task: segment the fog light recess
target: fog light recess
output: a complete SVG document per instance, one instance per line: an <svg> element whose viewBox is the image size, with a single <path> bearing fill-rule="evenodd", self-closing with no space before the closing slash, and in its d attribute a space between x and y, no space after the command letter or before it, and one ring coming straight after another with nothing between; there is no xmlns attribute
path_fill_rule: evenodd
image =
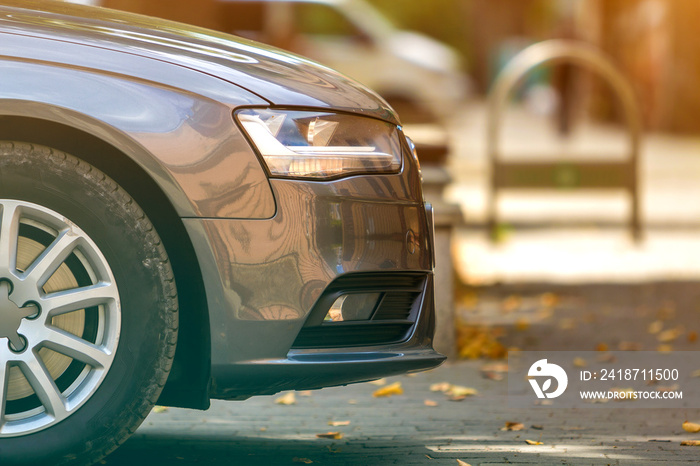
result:
<svg viewBox="0 0 700 466"><path fill-rule="evenodd" d="M333 304L324 318L324 322L366 321L370 319L374 313L380 300L382 293L358 293L356 294L348 294L340 296Z"/></svg>

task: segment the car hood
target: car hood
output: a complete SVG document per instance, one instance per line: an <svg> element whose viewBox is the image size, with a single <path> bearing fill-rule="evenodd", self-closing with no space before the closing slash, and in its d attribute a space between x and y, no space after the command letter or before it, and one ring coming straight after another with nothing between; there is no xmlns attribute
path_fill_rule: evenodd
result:
<svg viewBox="0 0 700 466"><path fill-rule="evenodd" d="M210 30L155 18L102 8L40 0L0 0L0 26L5 29L129 53L171 63L216 76L255 94L274 105L331 108L369 115L397 123L397 117L385 101L366 87L329 68L297 55L255 42Z"/></svg>

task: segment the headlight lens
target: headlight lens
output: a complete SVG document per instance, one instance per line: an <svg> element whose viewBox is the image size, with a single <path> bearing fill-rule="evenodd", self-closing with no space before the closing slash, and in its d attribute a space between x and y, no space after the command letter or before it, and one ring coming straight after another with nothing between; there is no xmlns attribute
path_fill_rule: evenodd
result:
<svg viewBox="0 0 700 466"><path fill-rule="evenodd" d="M247 134L264 159L272 176L315 178L321 179L365 173L397 173L401 167L401 150L398 130L394 125L367 117L326 112L294 111L263 109L246 109L236 113L237 118Z"/></svg>

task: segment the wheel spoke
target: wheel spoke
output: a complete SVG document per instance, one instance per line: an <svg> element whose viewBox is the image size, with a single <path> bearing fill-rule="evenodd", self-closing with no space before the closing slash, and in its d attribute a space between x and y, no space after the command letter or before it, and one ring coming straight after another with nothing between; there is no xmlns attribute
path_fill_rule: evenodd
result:
<svg viewBox="0 0 700 466"><path fill-rule="evenodd" d="M33 351L27 351L28 357L23 359L19 366L22 372L49 415L53 416L57 420L64 418L68 415L64 399L58 388L45 367L43 363Z"/></svg>
<svg viewBox="0 0 700 466"><path fill-rule="evenodd" d="M52 317L82 309L110 302L118 299L118 292L116 286L112 283L101 282L94 285L48 294L40 300L40 306L47 316Z"/></svg>
<svg viewBox="0 0 700 466"><path fill-rule="evenodd" d="M106 367L111 360L111 354L100 347L81 338L58 329L47 329L43 341L43 346L62 354L99 369Z"/></svg>
<svg viewBox="0 0 700 466"><path fill-rule="evenodd" d="M18 206L12 203L5 203L2 207L2 213L0 216L0 272L10 273L16 271L16 261L18 234L19 228L20 210Z"/></svg>
<svg viewBox="0 0 700 466"><path fill-rule="evenodd" d="M90 236L61 214L43 206L19 200L0 200L0 438L28 435L48 428L66 419L96 393L113 363L119 346L121 325L120 293L110 265ZM82 337L87 332L95 337Z"/></svg>
<svg viewBox="0 0 700 466"><path fill-rule="evenodd" d="M75 248L81 237L72 232L69 228L61 232L58 236L42 253L27 270L24 274L24 279L36 284L39 289L68 257Z"/></svg>

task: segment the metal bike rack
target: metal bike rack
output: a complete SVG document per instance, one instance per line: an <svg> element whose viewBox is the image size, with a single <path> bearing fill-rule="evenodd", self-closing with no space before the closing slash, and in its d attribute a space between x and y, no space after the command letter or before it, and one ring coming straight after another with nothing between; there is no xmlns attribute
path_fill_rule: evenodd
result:
<svg viewBox="0 0 700 466"><path fill-rule="evenodd" d="M639 213L639 188L637 179L641 132L641 119L632 87L609 59L592 46L580 42L567 40L549 40L529 46L512 59L499 75L489 95L487 126L488 130L487 151L491 170L490 189L487 198L488 226L493 234L497 224L497 191L501 189L583 188L602 189L624 189L630 194L631 208L629 227L635 240L641 239L641 227ZM516 85L530 72L540 65L562 61L590 69L607 81L620 100L626 118L629 140L629 155L625 160L603 162L599 161L569 160L560 162L530 161L507 162L501 159L498 147L503 112Z"/></svg>

